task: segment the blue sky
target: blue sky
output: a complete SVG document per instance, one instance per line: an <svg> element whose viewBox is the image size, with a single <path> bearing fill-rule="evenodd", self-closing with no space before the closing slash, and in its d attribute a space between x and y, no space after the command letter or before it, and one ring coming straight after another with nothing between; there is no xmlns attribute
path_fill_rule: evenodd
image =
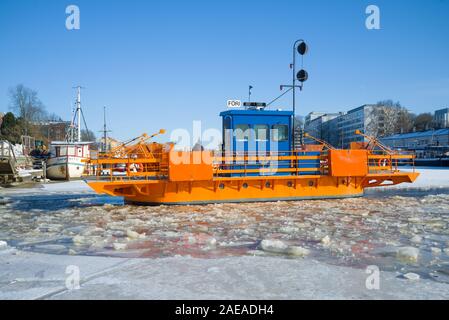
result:
<svg viewBox="0 0 449 320"><path fill-rule="evenodd" d="M428 112L443 107L449 107L449 0L424 1L360 1L356 0L324 1L240 1L171 1L33 0L0 0L0 111L8 111L8 88L20 83L36 90L49 111L54 112L66 119L70 119L70 106L75 97L74 85L84 85L83 104L89 128L94 131L101 130L103 105L108 107L108 122L114 136L120 139L130 138L144 132L152 133L159 129L192 128L192 120L202 120L203 129L221 126L218 113L226 108L226 99L246 99L249 83L253 86L253 100L268 101L280 94L279 85L290 82L291 47L295 39L304 38L311 48L303 63L310 76L303 90L297 97L297 114L304 115L311 111L341 111L385 99L398 100L412 112ZM78 5L81 12L81 30L68 31L65 27L65 8L72 3ZM381 30L365 29L365 9L372 3L380 8ZM275 105L284 109L291 109L291 95L287 95Z"/></svg>

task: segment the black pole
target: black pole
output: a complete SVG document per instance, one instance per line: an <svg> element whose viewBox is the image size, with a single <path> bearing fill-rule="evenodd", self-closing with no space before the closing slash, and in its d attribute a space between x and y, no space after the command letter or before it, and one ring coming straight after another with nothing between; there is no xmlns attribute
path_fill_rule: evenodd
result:
<svg viewBox="0 0 449 320"><path fill-rule="evenodd" d="M107 153L107 135L106 118L106 108L104 105L104 135L103 140L104 138L103 152Z"/></svg>
<svg viewBox="0 0 449 320"><path fill-rule="evenodd" d="M294 42L293 49L293 67L292 80L293 96L292 103L293 109L292 130L292 148L294 151L296 147L295 142L295 113L296 115L295 95L296 89L295 91L296 77L296 49L297 45L299 42L303 42L305 40L299 39Z"/></svg>

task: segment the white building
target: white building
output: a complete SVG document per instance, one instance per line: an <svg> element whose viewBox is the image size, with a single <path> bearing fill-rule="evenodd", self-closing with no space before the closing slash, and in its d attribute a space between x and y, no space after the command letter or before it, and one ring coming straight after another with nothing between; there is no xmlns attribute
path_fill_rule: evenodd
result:
<svg viewBox="0 0 449 320"><path fill-rule="evenodd" d="M434 120L437 128L445 128L449 127L449 108L445 108L437 110L436 109L434 116Z"/></svg>

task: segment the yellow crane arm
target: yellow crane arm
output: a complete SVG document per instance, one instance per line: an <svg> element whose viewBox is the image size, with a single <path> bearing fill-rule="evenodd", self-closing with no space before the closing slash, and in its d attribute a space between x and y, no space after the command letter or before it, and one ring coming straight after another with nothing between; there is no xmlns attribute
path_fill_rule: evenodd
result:
<svg viewBox="0 0 449 320"><path fill-rule="evenodd" d="M327 149L331 150L335 150L335 146L334 148L332 145L325 141L318 138L314 137L307 133L304 133L304 137L306 137L316 141L319 142L319 143L324 145Z"/></svg>
<svg viewBox="0 0 449 320"><path fill-rule="evenodd" d="M383 144L376 138L372 136L367 135L363 133L359 130L357 130L356 129L355 134L360 135L364 137L369 140L368 145L368 146L371 144L374 146L370 149L373 150L375 146L377 146L383 151L388 154L392 154L396 153L395 151Z"/></svg>
<svg viewBox="0 0 449 320"><path fill-rule="evenodd" d="M150 139L160 134L163 134L167 131L164 129L160 129L158 132L153 134L149 136L148 134L144 133L143 134L128 141L124 142L112 149L108 152L107 156L112 156L116 153L122 150L126 147L139 140L138 144L141 144Z"/></svg>

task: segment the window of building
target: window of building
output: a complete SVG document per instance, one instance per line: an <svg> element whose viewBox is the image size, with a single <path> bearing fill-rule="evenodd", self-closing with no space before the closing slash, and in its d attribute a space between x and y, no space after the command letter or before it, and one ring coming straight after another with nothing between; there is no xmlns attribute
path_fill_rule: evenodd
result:
<svg viewBox="0 0 449 320"><path fill-rule="evenodd" d="M288 139L288 126L286 125L273 125L272 128L272 141L278 142L283 141L287 141Z"/></svg>
<svg viewBox="0 0 449 320"><path fill-rule="evenodd" d="M268 131L268 125L264 125L262 124L260 125L254 125L255 137L256 140L261 141L267 141Z"/></svg>
<svg viewBox="0 0 449 320"><path fill-rule="evenodd" d="M235 128L234 133L237 141L248 141L249 139L249 134L250 130L249 129L249 125L245 124L238 124L240 125L236 125Z"/></svg>

